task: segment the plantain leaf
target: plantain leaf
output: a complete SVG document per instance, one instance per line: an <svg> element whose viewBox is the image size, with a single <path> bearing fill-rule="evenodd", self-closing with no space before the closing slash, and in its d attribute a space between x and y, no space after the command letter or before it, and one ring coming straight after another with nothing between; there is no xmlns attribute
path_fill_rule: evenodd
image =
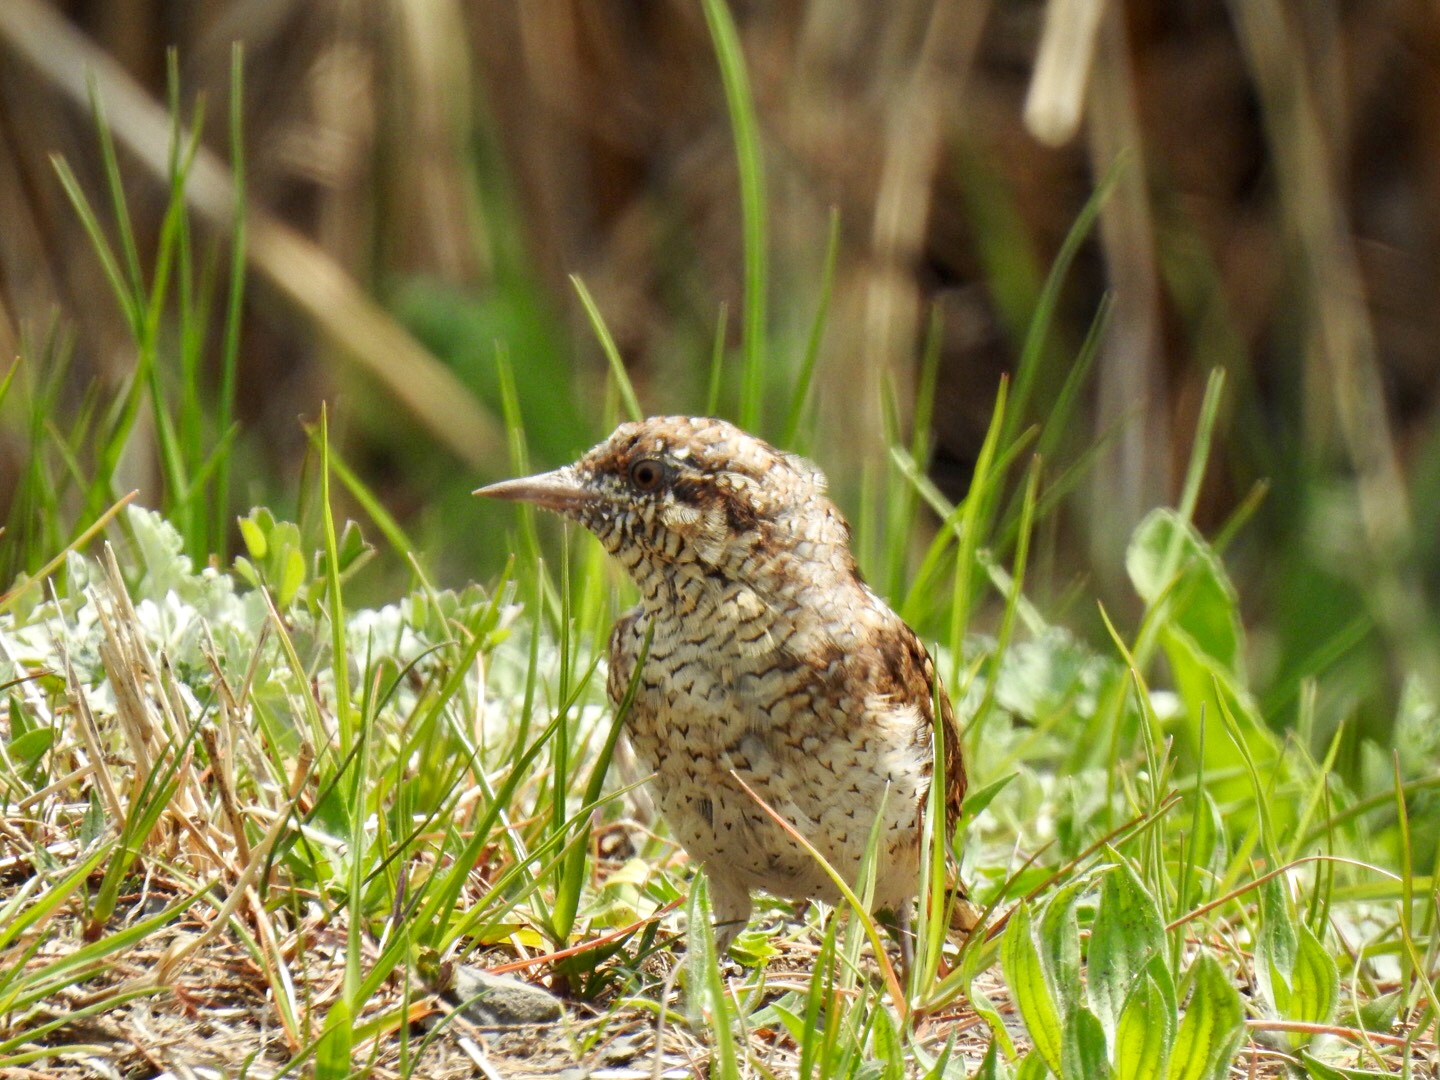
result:
<svg viewBox="0 0 1440 1080"><path fill-rule="evenodd" d="M1277 1015L1283 1018L1292 1018L1291 984L1298 948L1298 937L1283 885L1277 877L1263 882L1260 891L1260 925L1255 952L1256 975L1262 994Z"/></svg>
<svg viewBox="0 0 1440 1080"><path fill-rule="evenodd" d="M1058 1011L1050 993L1032 933L1029 902L1022 902L1011 919L1001 944L1002 968L1019 1012L1036 1050L1052 1072L1061 1075L1062 1030Z"/></svg>
<svg viewBox="0 0 1440 1080"><path fill-rule="evenodd" d="M1112 1075L1107 1053L1106 1037L1100 1022L1089 1009L1079 1005L1070 1015L1065 1026L1061 1076L1063 1080L1106 1080Z"/></svg>
<svg viewBox="0 0 1440 1080"><path fill-rule="evenodd" d="M1244 1011L1239 994L1217 961L1207 953L1200 956L1191 969L1193 988L1188 1006L1177 1032L1166 1075L1166 1080L1217 1080L1228 1075L1230 1064L1244 1034Z"/></svg>
<svg viewBox="0 0 1440 1080"><path fill-rule="evenodd" d="M1159 1080L1164 1076L1175 1035L1176 1023L1172 1005L1154 978L1144 973L1123 1009L1113 1042L1114 1074L1117 1080Z"/></svg>
<svg viewBox="0 0 1440 1080"><path fill-rule="evenodd" d="M1290 1011L1286 1018L1307 1023L1326 1024L1332 1020L1338 1003L1340 983L1338 967L1331 956L1308 926L1302 923L1298 928L1298 946L1295 956L1291 982ZM1291 1043L1297 1047L1308 1042L1310 1037L1301 1033L1291 1033Z"/></svg>
<svg viewBox="0 0 1440 1080"><path fill-rule="evenodd" d="M1112 850L1108 852L1116 865L1105 875L1090 941L1087 974L1087 992L1091 1006L1113 1046L1121 1015L1128 999L1152 961L1160 957L1162 970L1165 941L1164 926L1157 904L1128 862ZM1167 984L1172 984L1167 969L1156 973ZM1174 1004L1173 984L1167 997Z"/></svg>
<svg viewBox="0 0 1440 1080"><path fill-rule="evenodd" d="M1079 1002L1081 981L1080 968L1079 929L1075 910L1080 895L1088 886L1088 881L1084 879L1071 883L1058 890L1046 904L1037 930L1042 967L1051 996L1061 1017L1068 1017Z"/></svg>

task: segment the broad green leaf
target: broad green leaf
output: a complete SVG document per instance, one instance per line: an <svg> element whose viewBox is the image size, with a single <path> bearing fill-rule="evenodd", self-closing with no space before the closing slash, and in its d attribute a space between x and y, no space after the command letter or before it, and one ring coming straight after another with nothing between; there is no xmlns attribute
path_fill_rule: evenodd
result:
<svg viewBox="0 0 1440 1080"><path fill-rule="evenodd" d="M887 1009L881 1008L873 1012L874 1024L871 1052L872 1062L880 1066L879 1076L887 1080L904 1080L905 1070L905 1062L904 1051L893 1021L891 1012Z"/></svg>
<svg viewBox="0 0 1440 1080"><path fill-rule="evenodd" d="M282 610L289 606L303 584L305 576L305 561L298 548L290 548L283 556L282 572L276 598L277 606Z"/></svg>
<svg viewBox="0 0 1440 1080"><path fill-rule="evenodd" d="M1278 742L1261 720L1250 694L1243 665L1244 641L1236 593L1218 557L1193 527L1172 509L1152 511L1135 530L1126 557L1127 570L1138 593L1151 606L1163 603L1158 639L1168 658L1177 691L1186 706L1182 733L1192 755L1199 751L1202 707L1213 721L1217 687L1236 723L1251 758L1262 766L1278 759ZM1204 739L1206 769L1219 774L1240 769L1244 763L1236 748L1223 738ZM1222 802L1244 799L1250 792L1242 775L1211 784L1216 798Z"/></svg>
<svg viewBox="0 0 1440 1080"><path fill-rule="evenodd" d="M1002 968L1017 1007L1035 1048L1052 1072L1060 1075L1062 1036L1059 1014L1049 992L1038 951L1032 935L1029 902L1022 902L1012 917L1001 944Z"/></svg>
<svg viewBox="0 0 1440 1080"><path fill-rule="evenodd" d="M235 572L248 584L252 587L257 588L261 585L261 578L258 570L250 560L242 556L236 556L233 565Z"/></svg>
<svg viewBox="0 0 1440 1080"><path fill-rule="evenodd" d="M778 1002L773 1002L768 1006L769 1012L779 1019L781 1025L793 1041L798 1045L802 1045L806 1039L812 1037L806 1026L805 1021L789 1008ZM818 978L814 981L819 982Z"/></svg>
<svg viewBox="0 0 1440 1080"><path fill-rule="evenodd" d="M978 816L1016 777L1018 773L1012 772L974 792L967 792L962 805L961 827Z"/></svg>
<svg viewBox="0 0 1440 1080"><path fill-rule="evenodd" d="M782 954L782 950L775 945L776 938L775 934L756 931L741 931L732 942L728 954L743 965L757 967ZM638 912L633 907L626 923L632 922L639 917Z"/></svg>
<svg viewBox="0 0 1440 1080"><path fill-rule="evenodd" d="M1157 603L1178 573L1179 579L1170 593L1169 625L1191 638L1205 655L1220 664L1226 672L1243 680L1243 637L1237 595L1221 563L1204 539L1175 511L1169 508L1152 511L1135 530L1126 557L1126 569L1137 592L1149 604Z"/></svg>
<svg viewBox="0 0 1440 1080"><path fill-rule="evenodd" d="M1043 1080L1047 1077L1052 1075L1043 1058L1037 1053L1029 1053L1021 1060L1015 1074L1015 1080Z"/></svg>
<svg viewBox="0 0 1440 1080"><path fill-rule="evenodd" d="M1239 994L1217 961L1206 952L1195 963L1192 969L1193 990L1175 1039L1165 1080L1219 1080L1228 1074L1230 1063L1244 1035L1244 1011Z"/></svg>
<svg viewBox="0 0 1440 1080"><path fill-rule="evenodd" d="M1391 1032L1398 1018L1405 996L1402 991L1396 990L1367 1001L1359 1007L1359 1020L1364 1030L1381 1034Z"/></svg>
<svg viewBox="0 0 1440 1080"><path fill-rule="evenodd" d="M347 520L338 543L337 562L342 573L348 570L366 551L368 547L356 522L352 520Z"/></svg>
<svg viewBox="0 0 1440 1080"><path fill-rule="evenodd" d="M1126 859L1111 850L1115 865L1102 880L1100 900L1091 934L1087 972L1087 990L1090 1004L1112 1043L1128 997L1152 959L1163 954L1165 944L1164 925L1157 905ZM1169 997L1173 1002L1173 988Z"/></svg>
<svg viewBox="0 0 1440 1080"><path fill-rule="evenodd" d="M1340 983L1338 968L1334 960L1308 926L1302 923L1298 926L1299 936L1291 980L1290 1009L1287 1019L1310 1023L1325 1024L1331 1021L1338 1003ZM1296 1033L1291 1035L1292 1045L1301 1045L1308 1041L1308 1036Z"/></svg>
<svg viewBox="0 0 1440 1080"><path fill-rule="evenodd" d="M268 553L268 540L265 531L256 519L256 515L253 511L250 516L240 518L238 522L243 541L250 559L259 562L263 561Z"/></svg>
<svg viewBox="0 0 1440 1080"><path fill-rule="evenodd" d="M1184 734L1193 753L1198 753L1200 742L1200 715L1203 707L1211 727L1204 742L1206 770L1215 775L1234 772L1232 780L1212 780L1208 785L1213 796L1222 803L1240 801L1243 815L1252 813L1243 803L1254 795L1249 783L1240 772L1246 765L1240 751L1224 736L1216 722L1220 703L1215 699L1218 691L1250 758L1263 770L1279 760L1279 743L1259 717L1258 709L1244 685L1207 656L1189 635L1169 627L1161 632L1160 639L1171 668L1177 692L1186 705ZM1272 819L1283 819L1289 809L1285 804L1268 807Z"/></svg>
<svg viewBox="0 0 1440 1080"><path fill-rule="evenodd" d="M1095 1015L1085 1007L1079 1006L1070 1015L1065 1026L1061 1076L1063 1080L1104 1080L1112 1075L1108 1059L1105 1033Z"/></svg>
<svg viewBox="0 0 1440 1080"><path fill-rule="evenodd" d="M919 1080L956 1080L968 1076L967 1059L956 1052L957 1034L953 1030L938 1051L934 1054L927 1048L909 1043L908 1049L913 1055L914 1064L922 1071L909 1073ZM902 1060L901 1080L906 1076Z"/></svg>
<svg viewBox="0 0 1440 1080"><path fill-rule="evenodd" d="M366 542L357 523L348 519L337 540L336 561L342 579L346 579L374 555L374 547ZM326 578L329 572L327 556L324 550L315 552L313 578Z"/></svg>
<svg viewBox="0 0 1440 1080"><path fill-rule="evenodd" d="M15 745L14 740L36 728L27 718L26 711L20 707L19 701L13 694L9 699L7 711L10 725L11 747Z"/></svg>
<svg viewBox="0 0 1440 1080"><path fill-rule="evenodd" d="M10 756L20 768L27 768L37 763L53 744L55 734L53 729L36 727L19 735L10 742L7 749Z"/></svg>
<svg viewBox="0 0 1440 1080"><path fill-rule="evenodd" d="M687 1009L697 1027L708 1027L712 1034L714 1049L711 1076L726 1080L738 1077L737 1057L732 1027L733 1009L730 997L725 993L718 963L713 933L713 914L708 893L708 879L703 874L694 879L686 908L690 932L685 963ZM707 1004L711 1012L707 1022L703 1012Z"/></svg>
<svg viewBox="0 0 1440 1080"><path fill-rule="evenodd" d="M1117 1080L1158 1080L1164 1075L1175 1033L1176 1021L1172 1005L1153 977L1145 973L1130 995L1119 1020L1114 1039L1114 1074Z"/></svg>
<svg viewBox="0 0 1440 1080"><path fill-rule="evenodd" d="M93 787L89 794L88 805L81 822L80 839L83 848L88 848L105 835L109 827L110 819L101 803L99 792Z"/></svg>
<svg viewBox="0 0 1440 1080"><path fill-rule="evenodd" d="M1297 934L1283 886L1278 878L1271 878L1262 884L1260 891L1260 924L1255 952L1255 965L1257 981L1264 997L1279 1017L1292 1018L1291 983L1298 947Z"/></svg>
<svg viewBox="0 0 1440 1080"><path fill-rule="evenodd" d="M161 515L132 506L127 507L126 519L131 528L144 570L143 578L134 588L132 600L163 598L168 591L182 586L192 574L192 562L184 553L184 541L178 530Z"/></svg>
<svg viewBox="0 0 1440 1080"><path fill-rule="evenodd" d="M1081 894L1088 885L1088 881L1083 879L1071 883L1058 890L1046 904L1038 928L1040 956L1051 998L1056 1003L1060 1016L1068 1016L1078 1003L1081 983L1080 966L1079 931L1075 908Z"/></svg>

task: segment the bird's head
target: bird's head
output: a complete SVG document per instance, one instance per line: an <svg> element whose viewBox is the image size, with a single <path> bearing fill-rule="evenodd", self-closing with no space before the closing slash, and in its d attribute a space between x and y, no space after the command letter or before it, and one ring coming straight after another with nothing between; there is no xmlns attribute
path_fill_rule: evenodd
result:
<svg viewBox="0 0 1440 1080"><path fill-rule="evenodd" d="M848 561L848 526L826 496L824 475L806 459L780 451L723 420L705 418L655 417L619 426L611 436L572 464L543 474L502 482L478 489L476 495L533 503L583 524L638 577L646 570L689 563L741 573L786 552L801 550L806 557L841 552Z"/></svg>

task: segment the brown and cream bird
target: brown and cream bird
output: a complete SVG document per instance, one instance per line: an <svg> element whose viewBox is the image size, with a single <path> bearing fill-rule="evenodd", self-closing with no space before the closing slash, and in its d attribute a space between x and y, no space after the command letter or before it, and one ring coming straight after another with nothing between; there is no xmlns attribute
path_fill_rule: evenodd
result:
<svg viewBox="0 0 1440 1080"><path fill-rule="evenodd" d="M937 686L933 662L915 633L863 582L850 548L850 527L826 494L825 477L811 462L778 450L721 419L658 417L622 426L571 466L478 489L477 494L535 504L581 523L624 565L641 589L641 603L618 620L610 640L608 694L617 707L626 694L649 627L654 627L627 720L629 735L674 837L708 872L721 951L747 921L755 888L793 899L839 900L835 886L811 855L769 817L737 779L803 834L843 876L854 882L878 812L882 812L873 906L904 916L918 885L923 814L932 778L934 730L944 725L946 826L953 831L967 782L950 701Z"/></svg>

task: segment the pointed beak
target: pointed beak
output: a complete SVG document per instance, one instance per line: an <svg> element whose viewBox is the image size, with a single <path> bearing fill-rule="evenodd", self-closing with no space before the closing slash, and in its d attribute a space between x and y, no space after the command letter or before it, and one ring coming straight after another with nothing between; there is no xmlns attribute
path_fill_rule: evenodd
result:
<svg viewBox="0 0 1440 1080"><path fill-rule="evenodd" d="M568 466L547 473L495 483L475 490L474 495L513 501L525 502L560 513L574 512L595 501L596 495L580 481L573 467Z"/></svg>

